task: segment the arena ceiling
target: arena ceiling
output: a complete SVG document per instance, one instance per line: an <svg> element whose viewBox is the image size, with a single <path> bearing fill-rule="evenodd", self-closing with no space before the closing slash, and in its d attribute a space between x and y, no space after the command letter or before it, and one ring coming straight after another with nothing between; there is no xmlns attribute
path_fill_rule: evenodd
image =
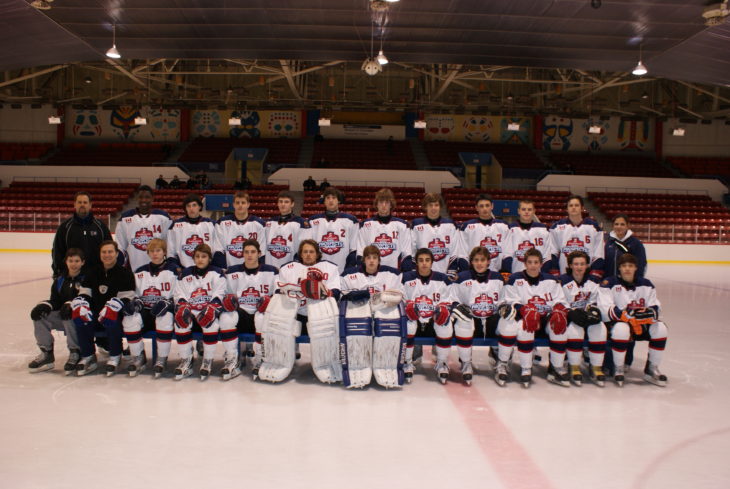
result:
<svg viewBox="0 0 730 489"><path fill-rule="evenodd" d="M730 115L730 27L722 3L693 0L402 0L397 3L357 0L54 0L46 11L31 7L31 0L0 0L0 69L6 73L0 83L0 101L97 104L130 103L237 106L243 104L301 107L379 107L510 112L572 111L644 116L648 114L710 118ZM365 59L376 55L381 48L391 62L373 77L360 69ZM116 45L123 57L117 61L106 58L105 53L112 45L112 25L116 25ZM640 57L650 72L642 78L630 74ZM709 27L703 14L709 4L717 6Z"/></svg>

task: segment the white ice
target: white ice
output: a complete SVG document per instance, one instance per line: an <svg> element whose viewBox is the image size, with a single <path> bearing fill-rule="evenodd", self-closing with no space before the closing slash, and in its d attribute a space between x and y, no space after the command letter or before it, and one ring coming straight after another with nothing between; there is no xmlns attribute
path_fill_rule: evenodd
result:
<svg viewBox="0 0 730 489"><path fill-rule="evenodd" d="M730 368L730 266L650 264L650 277L656 285L670 333L663 369L670 381L664 389L640 381L647 345L640 342L635 363L622 390L609 381L603 390L591 384L566 389L546 383L542 366L531 389L525 390L513 382L501 389L492 381L493 368L483 349L476 352L476 374L472 388L458 383L456 351L451 353L452 380L444 387L437 382L428 350L411 386L389 391L373 386L357 392L319 384L309 368L306 345L289 381L277 386L251 381L248 365L243 376L226 383L216 376L202 382L193 377L177 383L169 376L155 381L147 371L139 377L64 377L61 370L67 354L63 337L57 336L55 370L31 375L25 366L37 353L28 312L36 302L49 296L51 263L45 254L0 253L0 310L4 311L0 336L0 488L218 488L227 487L274 488L528 488L553 489L646 488L730 488L730 417ZM219 346L215 370L220 372L222 351Z"/></svg>

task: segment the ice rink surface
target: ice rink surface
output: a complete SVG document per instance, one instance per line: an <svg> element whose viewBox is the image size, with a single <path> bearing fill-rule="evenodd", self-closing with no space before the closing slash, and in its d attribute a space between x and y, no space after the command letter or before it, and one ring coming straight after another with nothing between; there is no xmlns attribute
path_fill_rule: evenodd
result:
<svg viewBox="0 0 730 489"><path fill-rule="evenodd" d="M513 382L501 389L492 381L493 368L483 348L475 351L477 374L471 387L460 384L455 350L451 355L452 379L445 387L436 381L431 354L427 351L411 385L390 392L375 386L356 392L319 384L309 368L306 344L289 381L275 386L252 381L246 366L245 375L225 383L217 375L203 382L194 377L176 383L170 376L155 381L147 370L140 377L114 376L65 377L61 371L67 355L64 338L57 336L55 370L29 375L26 365L37 353L28 312L34 304L50 295L50 260L46 254L0 253L0 307L4 316L0 333L0 487L9 488L196 488L406 488L673 489L730 487L730 416L730 266L649 264L649 277L657 287L663 318L670 329L662 370L670 378L666 389L647 384L640 379L648 344L640 342L634 365L622 390L609 381L603 390L587 382L582 388L563 388L545 382L545 364L538 368L532 389L526 390ZM219 345L214 374L221 370L223 349Z"/></svg>

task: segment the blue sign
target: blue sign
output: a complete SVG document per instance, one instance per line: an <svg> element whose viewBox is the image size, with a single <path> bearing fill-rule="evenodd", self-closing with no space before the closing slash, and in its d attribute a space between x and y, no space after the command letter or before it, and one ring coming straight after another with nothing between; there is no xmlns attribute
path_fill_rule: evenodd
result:
<svg viewBox="0 0 730 489"><path fill-rule="evenodd" d="M205 194L205 206L206 210L211 211L233 211L233 195L227 194Z"/></svg>
<svg viewBox="0 0 730 489"><path fill-rule="evenodd" d="M463 152L459 152L459 157L461 161L464 165L479 166L488 166L492 164L493 155L490 153Z"/></svg>

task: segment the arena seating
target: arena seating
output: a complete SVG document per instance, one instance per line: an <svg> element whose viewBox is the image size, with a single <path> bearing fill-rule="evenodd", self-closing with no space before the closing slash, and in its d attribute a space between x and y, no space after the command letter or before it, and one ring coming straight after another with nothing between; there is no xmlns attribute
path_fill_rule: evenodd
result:
<svg viewBox="0 0 730 489"><path fill-rule="evenodd" d="M655 194L590 192L588 196L608 219L612 219L616 214L623 213L629 217L632 231L642 240L679 242L715 242L730 243L730 211L719 203L711 200L709 196L672 194Z"/></svg>
<svg viewBox="0 0 730 489"><path fill-rule="evenodd" d="M43 156L55 146L51 143L10 143L4 142L0 144L0 161L9 161L33 159L37 159Z"/></svg>
<svg viewBox="0 0 730 489"><path fill-rule="evenodd" d="M92 210L95 216L109 225L111 215L118 213L128 201L138 184L67 182L23 182L13 181L9 187L0 191L0 231L55 231L59 224L73 213L73 197L76 192L82 190L90 191L92 197Z"/></svg>
<svg viewBox="0 0 730 489"><path fill-rule="evenodd" d="M82 142L73 142L63 148L47 160L44 164L53 165L83 165L106 166L146 166L166 161L167 157L163 143L108 142L92 145Z"/></svg>
<svg viewBox="0 0 730 489"><path fill-rule="evenodd" d="M237 191L228 186L222 186L214 185L212 189L200 190L178 189L166 189L156 190L153 207L167 211L173 219L183 217L184 213L181 203L187 194L192 193L197 193L201 195L210 194L233 194ZM276 205L277 197L278 193L283 190L288 190L289 186L279 185L267 185L263 186L254 186L248 189L247 191L251 199L251 204L249 210L250 214L266 219L278 215L278 209Z"/></svg>
<svg viewBox="0 0 730 489"><path fill-rule="evenodd" d="M250 147L267 148L269 152L266 163L298 163L301 141L297 139L254 139L208 138L198 137L188 146L178 160L180 162L224 162L234 147Z"/></svg>
<svg viewBox="0 0 730 489"><path fill-rule="evenodd" d="M691 177L709 176L713 177L718 176L730 179L730 158L708 157L666 157L667 161L684 173Z"/></svg>
<svg viewBox="0 0 730 489"><path fill-rule="evenodd" d="M358 140L329 139L321 141L315 141L311 166L317 168L383 169L400 170L416 170L416 164L408 141Z"/></svg>
<svg viewBox="0 0 730 489"><path fill-rule="evenodd" d="M634 176L651 177L674 178L674 174L657 162L654 158L632 154L590 154L575 152L554 152L549 155L551 160L558 169L570 171L576 174L587 175L616 176Z"/></svg>
<svg viewBox="0 0 730 489"><path fill-rule="evenodd" d="M345 203L339 206L340 211L351 214L361 220L376 215L376 210L373 206L374 194L383 187L371 186L338 186L337 188L345 195ZM393 215L408 221L423 215L422 204L424 193L424 187L388 187L393 191L397 203ZM315 214L324 212L324 205L320 203L321 191L306 191L305 195L302 216L307 218Z"/></svg>
<svg viewBox="0 0 730 489"><path fill-rule="evenodd" d="M461 166L458 153L463 152L485 152L494 154L503 168L533 170L545 170L544 165L528 146L513 144L468 143L462 142L424 141L423 146L432 167L457 167Z"/></svg>

